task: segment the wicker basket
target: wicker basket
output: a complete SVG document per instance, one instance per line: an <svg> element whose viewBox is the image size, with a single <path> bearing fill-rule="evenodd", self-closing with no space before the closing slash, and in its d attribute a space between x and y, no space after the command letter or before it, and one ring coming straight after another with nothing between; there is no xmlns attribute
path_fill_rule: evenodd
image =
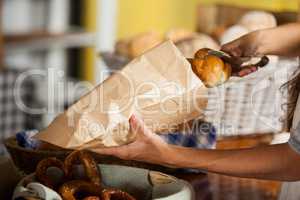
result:
<svg viewBox="0 0 300 200"><path fill-rule="evenodd" d="M4 143L7 149L10 154L13 161L17 168L27 174L34 172L37 165L40 160L50 157L55 157L63 161L67 155L72 151L63 149L61 150L36 150L26 149L18 145L14 136L5 140ZM140 162L132 161L127 161L116 158L116 157L100 155L92 152L93 156L98 163L105 164L110 164L128 166L148 169L152 170L159 171L171 174L176 172L176 170L171 168L164 167L156 165L148 164Z"/></svg>

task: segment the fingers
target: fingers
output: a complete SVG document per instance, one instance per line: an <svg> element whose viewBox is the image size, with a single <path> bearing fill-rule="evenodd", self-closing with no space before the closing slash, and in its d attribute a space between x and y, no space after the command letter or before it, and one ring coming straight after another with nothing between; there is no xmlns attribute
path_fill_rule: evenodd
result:
<svg viewBox="0 0 300 200"><path fill-rule="evenodd" d="M240 42L238 40L234 40L236 41L233 41L224 45L221 47L221 51L223 51L234 57L241 57L243 53L240 47Z"/></svg>
<svg viewBox="0 0 300 200"><path fill-rule="evenodd" d="M257 71L259 69L255 66L248 66L250 67L245 67L243 68L238 72L233 75L235 75L241 77L247 76L248 75L252 73Z"/></svg>
<svg viewBox="0 0 300 200"><path fill-rule="evenodd" d="M125 146L111 147L97 148L93 148L93 152L94 151L97 153L104 155L111 155L119 157L124 157L124 153L125 155L128 149L128 145L123 145ZM146 133L148 130L146 129L144 124L142 120L137 117L133 114L129 120L130 126L130 130L138 136L138 135Z"/></svg>

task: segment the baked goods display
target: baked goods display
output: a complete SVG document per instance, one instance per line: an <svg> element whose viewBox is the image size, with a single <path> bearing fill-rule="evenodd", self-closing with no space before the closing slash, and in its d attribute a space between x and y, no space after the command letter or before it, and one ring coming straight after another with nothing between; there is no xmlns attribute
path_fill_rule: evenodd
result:
<svg viewBox="0 0 300 200"><path fill-rule="evenodd" d="M261 11L250 11L243 15L239 21L234 25L229 27L221 34L220 34L218 39L220 40L221 44L224 44L232 41L250 32L263 29L272 28L277 26L277 22L275 16L272 14L267 12Z"/></svg>
<svg viewBox="0 0 300 200"><path fill-rule="evenodd" d="M63 200L75 200L79 199L88 200L136 200L131 195L125 192L118 189L110 188L106 188L101 179L101 174L99 170L98 165L89 153L85 151L73 151L63 162L55 158L48 158L40 161L36 169L36 180L40 183L58 192ZM50 178L53 178L47 175L47 170L51 167L55 167L61 170L62 176L59 181L55 181ZM80 163L83 165L86 177L81 179L77 178L74 169L74 165Z"/></svg>
<svg viewBox="0 0 300 200"><path fill-rule="evenodd" d="M184 56L189 57L193 55L198 49L203 48L208 48L216 50L220 48L219 44L211 37L208 35L187 30L178 28L179 29L172 29L162 36L158 33L153 31L149 32L142 33L132 37L119 40L115 46L115 53L120 56L131 59L143 54L146 51L152 48L165 40L171 40L177 46Z"/></svg>

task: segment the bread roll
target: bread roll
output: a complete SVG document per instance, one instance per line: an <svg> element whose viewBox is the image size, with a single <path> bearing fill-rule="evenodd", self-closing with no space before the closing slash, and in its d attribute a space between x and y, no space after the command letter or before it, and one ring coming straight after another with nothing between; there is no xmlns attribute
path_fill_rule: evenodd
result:
<svg viewBox="0 0 300 200"><path fill-rule="evenodd" d="M203 48L199 50L195 53L194 58L205 59L206 56L209 55L209 51L212 49L207 48Z"/></svg>
<svg viewBox="0 0 300 200"><path fill-rule="evenodd" d="M124 39L120 40L116 43L115 48L115 53L117 54L125 57L129 57L129 47L130 39Z"/></svg>
<svg viewBox="0 0 300 200"><path fill-rule="evenodd" d="M251 11L249 12L248 12L244 15L242 17L236 25L230 27L224 32L220 38L220 40L221 44L225 44L234 40L248 33L253 31L258 30L269 28L276 27L277 24L276 19L271 13L260 11Z"/></svg>
<svg viewBox="0 0 300 200"><path fill-rule="evenodd" d="M243 26L241 25L236 25L229 27L223 34L220 39L220 42L222 45L232 41L242 36L247 34L248 32L249 34L249 30Z"/></svg>
<svg viewBox="0 0 300 200"><path fill-rule="evenodd" d="M134 58L144 53L148 50L154 47L163 41L162 37L157 33L155 32L146 32L148 33L143 33L138 35L131 39L131 40L129 43L129 56L130 58Z"/></svg>
<svg viewBox="0 0 300 200"><path fill-rule="evenodd" d="M197 51L198 50L204 48L208 48L216 50L219 50L220 48L219 44L213 39L209 36L205 34L197 34L191 38L178 42L176 45L183 55L188 58L192 58Z"/></svg>
<svg viewBox="0 0 300 200"><path fill-rule="evenodd" d="M214 87L219 85L222 84L228 80L231 75L232 69L230 64L226 63L220 58L216 56L208 54L209 49L201 49L195 54L195 58L189 60L191 63L193 72L200 78L207 88L208 87Z"/></svg>
<svg viewBox="0 0 300 200"><path fill-rule="evenodd" d="M169 39L173 42L176 43L186 39L188 39L193 37L198 34L197 33L184 29L173 29L167 32L165 37L167 38L165 39Z"/></svg>
<svg viewBox="0 0 300 200"><path fill-rule="evenodd" d="M227 27L223 25L220 25L215 27L210 35L215 39L219 41L222 36L227 29Z"/></svg>
<svg viewBox="0 0 300 200"><path fill-rule="evenodd" d="M138 35L126 39L122 39L117 42L115 46L115 53L122 56L133 59L134 58L144 53L148 50L152 48L157 45L163 41L162 37L157 33L155 32L145 32L147 33L142 33Z"/></svg>
<svg viewBox="0 0 300 200"><path fill-rule="evenodd" d="M238 24L243 26L249 30L250 32L253 31L263 29L276 27L277 26L277 22L275 16L270 13L262 11L251 11L247 13L240 19L240 20Z"/></svg>

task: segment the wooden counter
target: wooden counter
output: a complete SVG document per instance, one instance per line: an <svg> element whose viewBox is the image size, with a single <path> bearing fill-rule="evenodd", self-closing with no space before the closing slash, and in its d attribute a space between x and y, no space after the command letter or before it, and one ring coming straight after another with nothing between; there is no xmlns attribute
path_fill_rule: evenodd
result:
<svg viewBox="0 0 300 200"><path fill-rule="evenodd" d="M176 177L180 178L189 182L193 187L196 193L196 199L199 200L276 200L279 194L280 190L281 183L272 181L264 181L252 179L244 179L225 176L213 174L177 174Z"/></svg>

